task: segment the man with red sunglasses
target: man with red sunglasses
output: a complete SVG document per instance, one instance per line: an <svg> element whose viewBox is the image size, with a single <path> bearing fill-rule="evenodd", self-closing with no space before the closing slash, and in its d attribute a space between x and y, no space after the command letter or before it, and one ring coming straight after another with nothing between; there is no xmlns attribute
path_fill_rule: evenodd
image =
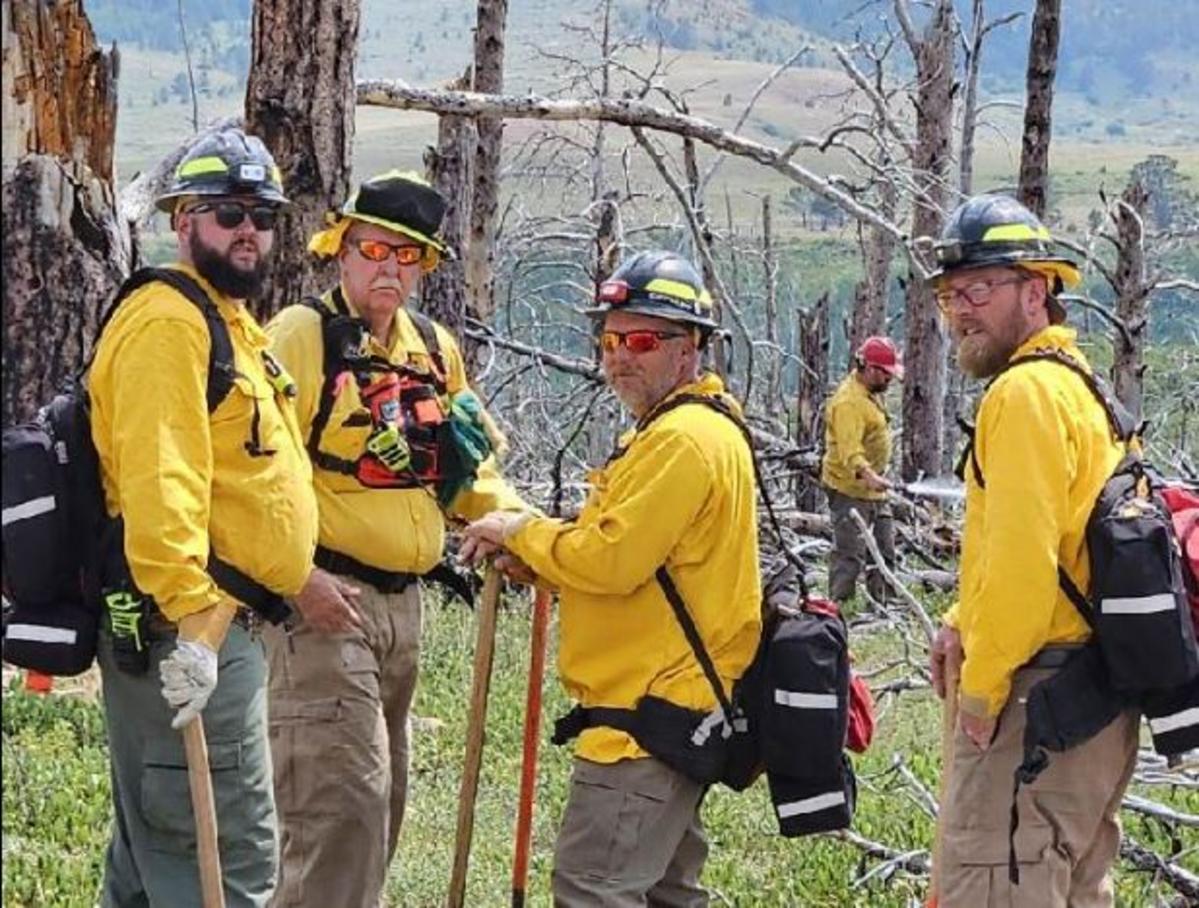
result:
<svg viewBox="0 0 1199 908"><path fill-rule="evenodd" d="M528 571L560 592L559 672L577 707L557 724L556 742L578 735L570 793L558 838L552 880L555 906L708 905L708 894L698 882L708 851L699 811L705 788L685 760L666 763L639 723L649 704L672 718L653 724L658 743L685 751L695 734L721 734L715 688L672 605L672 598L688 615L726 696L754 656L761 629L754 475L750 449L736 423L717 407L738 415L741 410L716 375L700 371L701 354L715 327L711 299L693 265L672 252L644 252L632 257L601 285L591 316L601 323L599 338L604 378L637 421L605 465L590 474L591 493L576 519L558 520L527 514L493 513L468 527L464 556L480 558L502 547Z"/></svg>
<svg viewBox="0 0 1199 908"><path fill-rule="evenodd" d="M281 871L276 905L377 907L403 819L408 783L410 710L417 680L422 608L418 579L435 568L444 553L446 516L476 517L496 508L525 509L525 504L500 477L490 452L503 442L468 385L462 356L451 333L407 306L423 274L435 268L446 251L438 232L447 201L417 173L392 171L365 181L308 245L315 254L337 259L340 281L319 299L284 309L268 326L275 353L296 378L298 420L312 461L321 525L315 561L322 580L295 600L301 619L291 632L267 634L275 782L281 829Z"/></svg>
<svg viewBox="0 0 1199 908"><path fill-rule="evenodd" d="M880 572L870 563L867 548L851 512L855 509L866 522L887 564L894 560L893 519L886 495L891 483L885 478L892 451L889 423L883 397L893 379L903 379L903 365L898 349L889 338L876 336L867 338L855 352L853 369L837 388L825 407L825 450L822 462L821 479L826 491L834 533L829 570L829 596L840 604L854 597L857 577L865 569L868 594L877 601L886 601L887 586Z"/></svg>

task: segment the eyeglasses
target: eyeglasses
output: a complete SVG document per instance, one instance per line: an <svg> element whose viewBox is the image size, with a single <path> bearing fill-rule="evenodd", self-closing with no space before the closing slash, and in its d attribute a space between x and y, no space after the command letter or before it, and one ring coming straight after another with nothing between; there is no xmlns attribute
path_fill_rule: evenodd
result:
<svg viewBox="0 0 1199 908"><path fill-rule="evenodd" d="M606 353L614 353L622 344L632 354L643 354L659 350L662 342L669 339L686 337L686 333L674 332L666 332L647 330L636 330L627 332L603 331L599 337L601 349Z"/></svg>
<svg viewBox="0 0 1199 908"><path fill-rule="evenodd" d="M378 263L386 261L393 254L397 263L402 266L410 266L421 262L425 253L424 247L417 245L394 245L382 241L366 239L354 240L354 245L360 255L369 261Z"/></svg>
<svg viewBox="0 0 1199 908"><path fill-rule="evenodd" d="M277 206L263 204L250 206L231 201L212 203L203 203L189 208L186 213L193 214L213 212L217 225L224 229L230 230L238 228L248 215L256 230L263 231L273 230L276 224L279 211Z"/></svg>
<svg viewBox="0 0 1199 908"><path fill-rule="evenodd" d="M980 280L960 288L945 287L937 290L935 294L936 302L942 313L948 314L952 309L957 298L961 297L972 307L979 308L989 303L995 289L999 287L1014 284L1021 284L1030 279L1025 274L1016 277L988 281Z"/></svg>

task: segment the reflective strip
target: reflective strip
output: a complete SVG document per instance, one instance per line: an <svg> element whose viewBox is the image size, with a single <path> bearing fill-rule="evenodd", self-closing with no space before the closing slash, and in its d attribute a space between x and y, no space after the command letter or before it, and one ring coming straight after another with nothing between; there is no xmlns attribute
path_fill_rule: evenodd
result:
<svg viewBox="0 0 1199 908"><path fill-rule="evenodd" d="M35 517L55 510L55 499L53 495L49 495L29 500L8 508L4 508L0 517L0 525L7 526L11 523Z"/></svg>
<svg viewBox="0 0 1199 908"><path fill-rule="evenodd" d="M838 697L834 694L817 694L775 689L774 699L776 704L802 709L836 709L838 705Z"/></svg>
<svg viewBox="0 0 1199 908"><path fill-rule="evenodd" d="M779 818L783 819L798 815L814 813L847 803L844 791L837 791L778 805L776 811Z"/></svg>
<svg viewBox="0 0 1199 908"><path fill-rule="evenodd" d="M989 228L983 235L982 242L1001 241L1014 241L1040 239L1045 240L1051 240L1051 234L1044 226L1034 228L1026 224L1004 224Z"/></svg>
<svg viewBox="0 0 1199 908"><path fill-rule="evenodd" d="M694 287L686 283L663 278L655 278L646 284L644 291L662 293L680 299L693 302L701 297Z"/></svg>
<svg viewBox="0 0 1199 908"><path fill-rule="evenodd" d="M176 177L188 177L214 173L228 173L228 166L224 160L216 156L207 156L198 158L185 162L179 166L176 173Z"/></svg>
<svg viewBox="0 0 1199 908"><path fill-rule="evenodd" d="M1199 724L1199 707L1191 707L1175 714L1149 719L1150 730L1155 734L1163 734Z"/></svg>
<svg viewBox="0 0 1199 908"><path fill-rule="evenodd" d="M5 631L5 639L10 640L17 640L33 642L70 645L75 643L78 635L74 629L27 624L10 624Z"/></svg>
<svg viewBox="0 0 1199 908"><path fill-rule="evenodd" d="M1138 597L1122 597L1110 598L1101 600L1100 611L1106 614L1148 614L1172 611L1176 609L1176 601L1173 593L1161 593L1148 596Z"/></svg>

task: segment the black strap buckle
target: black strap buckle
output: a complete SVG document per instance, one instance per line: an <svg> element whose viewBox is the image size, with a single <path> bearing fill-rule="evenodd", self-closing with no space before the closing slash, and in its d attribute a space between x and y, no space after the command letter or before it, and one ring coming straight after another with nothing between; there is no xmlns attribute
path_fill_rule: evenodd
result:
<svg viewBox="0 0 1199 908"><path fill-rule="evenodd" d="M571 710L554 722L554 731L550 741L555 745L564 745L574 738L580 735L588 726L588 711L580 705L576 704Z"/></svg>

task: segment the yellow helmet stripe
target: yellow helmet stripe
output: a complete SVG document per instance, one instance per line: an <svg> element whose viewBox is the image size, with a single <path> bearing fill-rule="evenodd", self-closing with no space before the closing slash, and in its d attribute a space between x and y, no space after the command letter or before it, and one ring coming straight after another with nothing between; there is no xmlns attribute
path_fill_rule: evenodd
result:
<svg viewBox="0 0 1199 908"><path fill-rule="evenodd" d="M192 177L212 173L224 173L228 171L228 165L218 156L209 156L192 159L183 163L177 168L177 177Z"/></svg>
<svg viewBox="0 0 1199 908"><path fill-rule="evenodd" d="M711 295L705 290L698 293L695 288L689 284L664 278L655 278L647 283L645 288L646 292L659 293L692 302L697 302L704 306L711 306Z"/></svg>
<svg viewBox="0 0 1199 908"><path fill-rule="evenodd" d="M1051 240L1050 232L1044 226L1034 228L1026 224L1005 224L995 226L988 229L982 238L982 242L990 242L1032 240Z"/></svg>

